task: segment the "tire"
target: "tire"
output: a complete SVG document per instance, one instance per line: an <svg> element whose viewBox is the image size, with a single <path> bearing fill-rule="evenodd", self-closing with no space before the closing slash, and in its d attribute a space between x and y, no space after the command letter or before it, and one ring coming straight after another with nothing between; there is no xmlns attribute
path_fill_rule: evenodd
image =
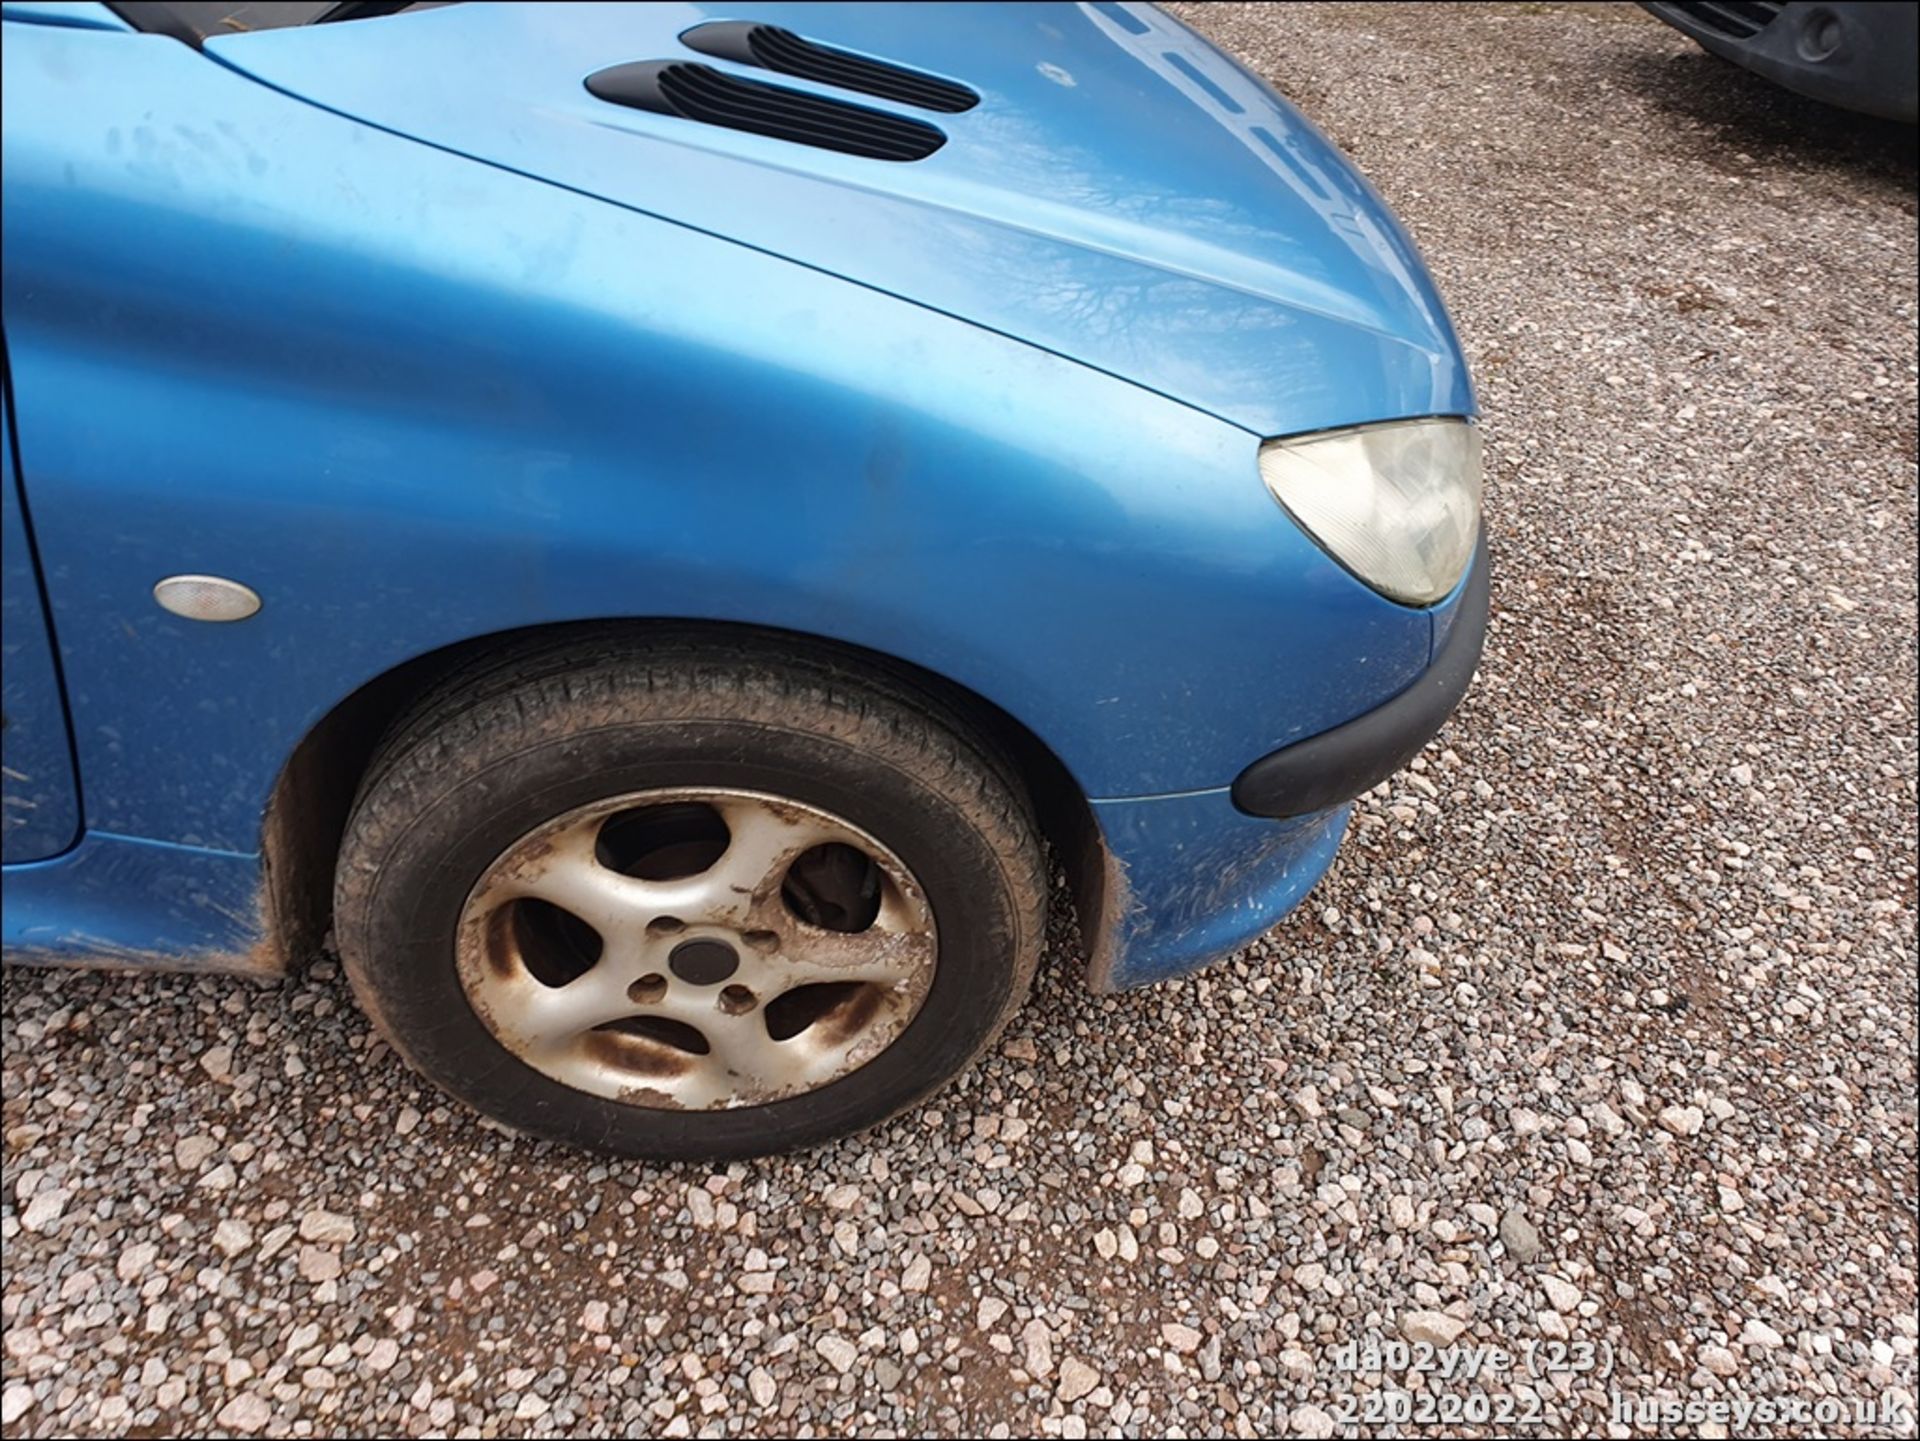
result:
<svg viewBox="0 0 1920 1441"><path fill-rule="evenodd" d="M1015 771L985 735L908 681L858 670L827 649L692 631L639 646L600 638L518 647L451 677L394 724L368 768L343 837L335 893L336 942L359 1002L381 1034L409 1064L450 1095L517 1132L617 1154L669 1160L742 1158L810 1146L871 1127L936 1091L989 1045L1027 993L1043 934L1047 880L1036 822ZM639 1012L568 1032L612 997Z"/></svg>

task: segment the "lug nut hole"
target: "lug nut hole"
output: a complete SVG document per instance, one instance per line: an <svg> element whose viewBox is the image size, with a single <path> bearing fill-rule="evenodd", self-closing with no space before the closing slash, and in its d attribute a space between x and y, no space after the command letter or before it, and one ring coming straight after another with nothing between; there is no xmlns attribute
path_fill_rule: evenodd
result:
<svg viewBox="0 0 1920 1441"><path fill-rule="evenodd" d="M719 1007L723 1012L734 1015L744 1014L754 1009L757 1002L753 992L743 985L732 984L723 988L719 996Z"/></svg>
<svg viewBox="0 0 1920 1441"><path fill-rule="evenodd" d="M633 1003L645 1005L655 1004L664 998L668 984L666 978L658 973L651 973L635 981L628 987L628 997Z"/></svg>

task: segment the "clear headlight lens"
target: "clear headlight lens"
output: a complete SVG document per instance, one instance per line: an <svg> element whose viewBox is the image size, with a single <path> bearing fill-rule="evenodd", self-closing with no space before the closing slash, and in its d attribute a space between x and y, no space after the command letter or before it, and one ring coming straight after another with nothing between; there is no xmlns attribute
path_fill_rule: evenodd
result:
<svg viewBox="0 0 1920 1441"><path fill-rule="evenodd" d="M1392 599L1413 605L1428 605L1446 596L1461 579L1471 558L1479 529L1482 481L1481 439L1475 425L1457 417L1384 423L1265 442L1260 451L1260 472L1270 492L1333 556L1364 581Z"/></svg>

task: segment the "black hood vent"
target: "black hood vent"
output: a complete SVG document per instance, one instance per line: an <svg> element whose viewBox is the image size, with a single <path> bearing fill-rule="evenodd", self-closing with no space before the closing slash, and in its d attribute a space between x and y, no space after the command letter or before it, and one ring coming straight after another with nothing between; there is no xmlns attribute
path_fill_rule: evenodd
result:
<svg viewBox="0 0 1920 1441"><path fill-rule="evenodd" d="M822 45L777 26L749 22L723 21L703 24L681 34L681 42L700 53L942 113L960 113L977 106L980 96L965 86L918 71Z"/></svg>
<svg viewBox="0 0 1920 1441"><path fill-rule="evenodd" d="M935 152L946 142L942 132L923 122L845 102L739 77L698 63L650 61L616 66L591 75L585 85L597 98L639 109L863 157L893 161L917 161Z"/></svg>

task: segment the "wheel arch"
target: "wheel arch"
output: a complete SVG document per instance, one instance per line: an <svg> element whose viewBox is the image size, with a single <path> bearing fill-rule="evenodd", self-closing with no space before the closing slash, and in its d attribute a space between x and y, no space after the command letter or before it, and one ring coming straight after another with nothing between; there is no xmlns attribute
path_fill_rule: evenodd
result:
<svg viewBox="0 0 1920 1441"><path fill-rule="evenodd" d="M771 649L785 642L832 653L854 666L910 683L943 708L999 745L1028 791L1046 838L1062 864L1084 935L1104 934L1110 867L1089 800L1054 750L1025 724L979 692L910 661L817 634L739 623L620 618L538 624L462 639L404 661L370 679L339 701L306 732L280 769L266 807L262 837L266 900L273 941L281 953L283 969L291 970L317 954L331 928L334 872L340 844L360 784L387 729L444 678L493 648L524 643L616 635L629 644L643 647L651 637L703 632L734 639L761 637Z"/></svg>

